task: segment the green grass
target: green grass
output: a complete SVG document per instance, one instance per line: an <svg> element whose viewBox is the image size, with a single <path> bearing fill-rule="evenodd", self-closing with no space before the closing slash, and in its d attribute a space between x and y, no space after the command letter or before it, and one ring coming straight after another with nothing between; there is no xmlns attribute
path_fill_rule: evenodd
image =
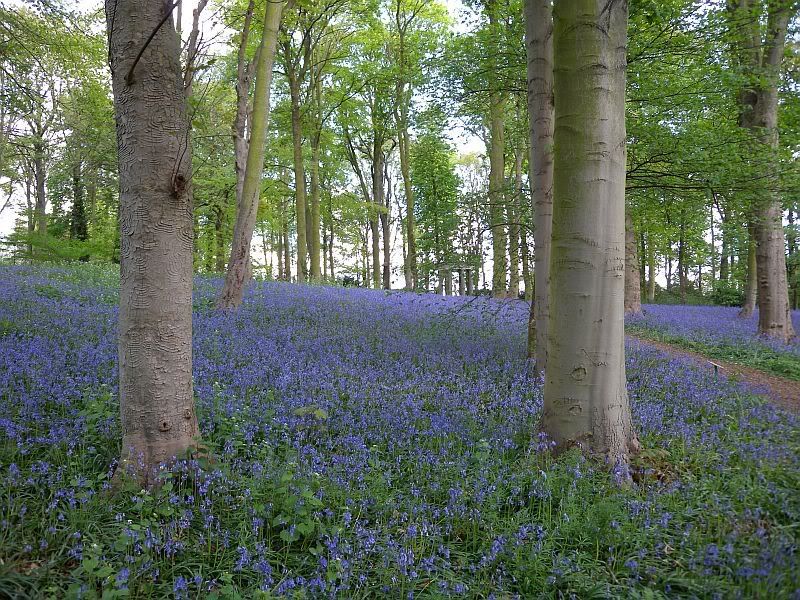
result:
<svg viewBox="0 0 800 600"><path fill-rule="evenodd" d="M763 346L747 345L713 344L696 341L673 335L658 329L633 325L626 325L626 331L639 337L666 343L701 354L709 358L722 360L760 370L773 375L800 382L800 358L786 353L780 353Z"/></svg>

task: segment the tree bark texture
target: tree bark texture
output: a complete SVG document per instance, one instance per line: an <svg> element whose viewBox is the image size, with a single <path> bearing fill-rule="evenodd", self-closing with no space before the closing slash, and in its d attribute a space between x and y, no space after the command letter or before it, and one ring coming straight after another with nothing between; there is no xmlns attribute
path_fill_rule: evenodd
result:
<svg viewBox="0 0 800 600"><path fill-rule="evenodd" d="M36 229L39 234L47 234L47 223L46 206L47 202L46 193L46 181L45 150L43 141L37 140L34 144L34 156L33 160L35 184L35 205Z"/></svg>
<svg viewBox="0 0 800 600"><path fill-rule="evenodd" d="M306 219L307 213L307 207L304 160L302 145L302 128L300 106L300 84L295 71L291 64L291 59L287 51L287 74L289 81L291 104L291 121L295 191L295 206L297 229L297 282L306 282L308 273L308 235Z"/></svg>
<svg viewBox="0 0 800 600"><path fill-rule="evenodd" d="M506 206L509 235L509 296L515 299L519 298L520 286L519 268L520 264L520 203L523 196L522 183L522 173L523 151L519 149L514 149L514 188Z"/></svg>
<svg viewBox="0 0 800 600"><path fill-rule="evenodd" d="M655 295L656 283L655 279L656 275L656 258L655 247L653 242L648 234L648 294L647 292L648 302L653 303L655 299Z"/></svg>
<svg viewBox="0 0 800 600"><path fill-rule="evenodd" d="M624 306L625 314L641 314L642 310L641 303L641 283L636 238L632 218L626 209L625 222L625 283Z"/></svg>
<svg viewBox="0 0 800 600"><path fill-rule="evenodd" d="M70 218L70 236L74 239L84 241L88 239L88 226L84 195L85 186L84 186L82 165L81 161L76 161L73 167L72 182L73 180L73 201Z"/></svg>
<svg viewBox="0 0 800 600"><path fill-rule="evenodd" d="M171 19L167 19L171 4L162 0L105 0L119 157L120 219L119 394L123 438L121 464L147 486L153 483L153 468L176 457L181 458L196 444L199 431L195 412L192 382L192 263L193 215L188 120L181 73L178 39ZM135 58L153 31L157 31L134 67Z"/></svg>
<svg viewBox="0 0 800 600"><path fill-rule="evenodd" d="M505 117L506 95L501 89L501 84L497 70L490 59L489 86L490 90L489 99L490 140L489 157L490 164L489 183L489 209L492 240L493 273L492 282L492 293L495 298L507 298L507 242L504 186L505 164L504 160L505 148ZM486 3L492 37L499 37L500 24L497 15L497 0L491 0ZM492 49L492 56L499 51L499 42L496 49Z"/></svg>
<svg viewBox="0 0 800 600"><path fill-rule="evenodd" d="M741 23L742 18L751 24L745 28L746 34L737 36L739 58L750 81L739 91L740 125L752 132L754 141L765 146L770 162L776 162L775 151L778 146L778 89L788 25L791 18L797 11L797 3L784 0L765 3L767 19L762 19L762 7L753 0L740 0L729 4L734 22ZM759 310L758 331L762 335L787 343L795 334L791 319L786 268L785 239L782 223L782 212L777 165L766 165L761 168L765 172L764 186L751 211L755 237L758 286L757 298ZM762 21L767 22L762 38Z"/></svg>
<svg viewBox="0 0 800 600"><path fill-rule="evenodd" d="M525 37L527 53L527 94L530 134L530 172L532 209L534 220L534 297L529 320L528 356L534 359L534 370L540 374L545 370L547 358L547 332L549 316L549 280L553 206L553 140L554 118L553 77L552 0L525 0Z"/></svg>
<svg viewBox="0 0 800 600"><path fill-rule="evenodd" d="M604 456L611 463L626 462L629 454L638 450L638 441L633 429L626 385L624 341L625 205L626 152L625 147L625 85L627 2L616 0L556 0L554 7L554 95L555 99L554 204L550 284L551 302L542 427L560 450L575 445L589 453Z"/></svg>

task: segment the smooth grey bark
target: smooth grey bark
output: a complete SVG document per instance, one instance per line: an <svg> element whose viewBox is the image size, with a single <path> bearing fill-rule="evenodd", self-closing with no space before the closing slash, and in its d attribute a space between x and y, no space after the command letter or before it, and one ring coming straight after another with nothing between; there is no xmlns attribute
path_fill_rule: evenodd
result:
<svg viewBox="0 0 800 600"><path fill-rule="evenodd" d="M504 194L505 180L505 118L506 94L502 91L496 66L496 56L500 51L499 44L496 40L501 26L497 15L498 7L498 0L486 0L486 7L491 35L495 42L495 48L490 49L489 70L489 132L490 136L489 151L490 172L488 193L493 262L492 295L496 298L504 298L508 296L507 283L507 248L508 240L505 223L505 199Z"/></svg>
<svg viewBox="0 0 800 600"><path fill-rule="evenodd" d="M295 188L295 206L297 229L297 282L306 282L308 274L308 240L307 207L305 171L302 143L302 129L300 105L300 85L296 68L292 63L289 50L285 48L287 75L289 82L291 105L291 121L293 161ZM284 47L288 49L288 41Z"/></svg>
<svg viewBox="0 0 800 600"><path fill-rule="evenodd" d="M515 147L514 152L514 188L511 196L506 203L509 237L509 296L514 299L519 298L520 286L520 277L519 273L520 261L520 203L523 195L522 182L522 173L523 153L521 149Z"/></svg>
<svg viewBox="0 0 800 600"><path fill-rule="evenodd" d="M321 221L320 212L320 145L323 125L322 104L322 67L311 68L311 93L313 105L314 127L311 137L311 171L310 182L311 194L309 231L310 265L310 277L313 282L322 282L322 274L320 261L321 257L320 226Z"/></svg>
<svg viewBox="0 0 800 600"><path fill-rule="evenodd" d="M237 206L236 221L234 226L232 246L223 289L218 302L218 307L224 309L233 309L241 305L245 284L251 279L251 245L255 227L264 161L266 132L270 114L270 91L277 44L277 38L284 4L284 1L266 3L262 37L259 49L254 88L254 99L248 147L240 200Z"/></svg>
<svg viewBox="0 0 800 600"><path fill-rule="evenodd" d="M687 273L688 265L686 264L685 239L685 222L684 215L682 212L679 230L678 255L678 264L677 264L679 280L679 288L681 303L686 305L687 301Z"/></svg>
<svg viewBox="0 0 800 600"><path fill-rule="evenodd" d="M520 249L522 268L522 277L525 287L524 298L526 302L533 303L533 284L530 266L530 251L525 228L523 226L520 244Z"/></svg>
<svg viewBox="0 0 800 600"><path fill-rule="evenodd" d="M35 221L34 203L33 192L33 177L30 165L26 170L26 214L28 238L29 241L27 246L28 250L28 256L32 258L33 256L33 250L32 237L35 231L36 222Z"/></svg>
<svg viewBox="0 0 800 600"><path fill-rule="evenodd" d="M383 288L387 290L391 289L391 230L390 213L391 205L387 203L385 206L386 212L382 212L380 216L381 224L383 255L382 276Z"/></svg>
<svg viewBox="0 0 800 600"><path fill-rule="evenodd" d="M753 315L757 301L758 279L758 274L756 242L754 238L754 227L748 224L748 232L747 273L743 306L737 315L741 318L749 318Z"/></svg>
<svg viewBox="0 0 800 600"><path fill-rule="evenodd" d="M656 280L655 282L656 274L656 256L653 242L650 240L648 234L648 293L647 291L648 302L653 303L655 299Z"/></svg>
<svg viewBox="0 0 800 600"><path fill-rule="evenodd" d="M412 93L412 88L408 75L407 31L417 14L414 10L411 15L406 15L403 11L399 0L395 3L394 22L397 34L397 80L395 84L395 99L393 110L397 133L398 150L401 174L406 201L406 218L404 224L404 236L408 247L404 259L404 278L406 291L418 288L418 273L416 243L415 201L410 173L410 152L411 142L409 132L409 115Z"/></svg>
<svg viewBox="0 0 800 600"><path fill-rule="evenodd" d="M119 158L120 219L119 392L122 432L121 467L145 485L154 484L154 468L161 463L185 456L198 442L199 431L195 412L192 382L192 259L193 222L190 135L176 32L168 15L169 5L160 0L105 0ZM134 67L136 56L154 30L154 35Z"/></svg>
<svg viewBox="0 0 800 600"><path fill-rule="evenodd" d="M284 254L284 277L285 281L290 282L291 280L291 248L289 240L289 235L288 212L284 206L283 210L282 233L283 242L282 243Z"/></svg>
<svg viewBox="0 0 800 600"><path fill-rule="evenodd" d="M639 263L635 233L632 218L626 209L625 222L625 283L624 308L625 314L642 314L641 299L641 282L639 268Z"/></svg>
<svg viewBox="0 0 800 600"><path fill-rule="evenodd" d="M552 11L552 0L525 0L525 37L527 53L527 97L529 118L531 199L534 224L534 297L529 319L528 356L534 359L533 370L540 375L546 367L547 355L547 332L549 316L549 280L553 206L553 137L554 125Z"/></svg>
<svg viewBox="0 0 800 600"><path fill-rule="evenodd" d="M625 83L627 3L614 0L555 0L553 14L555 126L554 167L554 208L550 283L551 305L541 429L555 442L557 452L575 445L588 453L603 456L610 464L627 463L629 454L638 450L638 441L633 429L626 385L624 340L625 204L626 153L625 106Z"/></svg>

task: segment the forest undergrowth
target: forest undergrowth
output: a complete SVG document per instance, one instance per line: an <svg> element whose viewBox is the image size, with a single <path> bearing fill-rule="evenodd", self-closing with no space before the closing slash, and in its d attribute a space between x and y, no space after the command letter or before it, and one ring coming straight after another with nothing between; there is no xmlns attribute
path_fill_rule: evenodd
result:
<svg viewBox="0 0 800 600"><path fill-rule="evenodd" d="M634 462L634 484L621 486L607 467L571 452L554 460L535 427L542 400L540 383L530 379L524 357L527 312L522 303L277 283L254 283L238 312L218 312L212 307L221 281L204 277L195 279L194 382L204 445L213 458L189 459L162 474L163 484L152 493L128 486L112 496L109 481L120 453L116 366L117 274L101 268L3 267L0 288L0 597L30 598L364 598L381 597L568 598L797 598L800 590L797 548L800 517L800 432L798 421L737 384L718 379L691 363L637 345L628 347L627 370L632 409L644 449Z"/></svg>

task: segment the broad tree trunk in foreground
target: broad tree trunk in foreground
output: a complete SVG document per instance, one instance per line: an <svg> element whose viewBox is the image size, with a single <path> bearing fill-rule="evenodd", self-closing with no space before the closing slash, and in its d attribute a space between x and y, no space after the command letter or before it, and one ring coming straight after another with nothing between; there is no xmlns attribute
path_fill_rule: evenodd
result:
<svg viewBox="0 0 800 600"><path fill-rule="evenodd" d="M264 160L266 134L270 111L270 90L273 66L276 50L278 30L284 5L282 2L266 2L264 25L255 78L254 99L250 131L250 139L241 196L238 206L231 251L223 290L218 303L219 307L225 309L236 308L241 304L245 285L251 277L250 249L255 226Z"/></svg>
<svg viewBox="0 0 800 600"><path fill-rule="evenodd" d="M120 256L119 359L119 395L123 438L121 467L133 473L145 486L153 483L153 467L177 457L183 457L196 444L199 431L194 406L192 379L192 258L193 222L189 128L180 64L178 38L170 18L161 24L171 7L161 0L106 0L106 5L119 158L121 247ZM135 58L153 31L157 31L134 67Z"/></svg>
<svg viewBox="0 0 800 600"><path fill-rule="evenodd" d="M641 303L641 285L637 247L634 228L632 219L626 209L625 222L625 283L624 306L625 314L641 314L642 310Z"/></svg>
<svg viewBox="0 0 800 600"><path fill-rule="evenodd" d="M624 341L625 145L625 79L627 4L616 0L557 0L554 4L554 95L555 99L554 204L550 284L551 302L542 428L556 444L557 450L576 445L588 453L604 456L611 463L626 462L629 454L638 450L638 441L633 429L626 385Z"/></svg>
<svg viewBox="0 0 800 600"><path fill-rule="evenodd" d="M553 205L553 147L554 108L553 87L552 0L525 0L525 8L527 63L527 95L530 130L530 175L534 221L534 299L529 320L528 357L534 359L534 371L541 374L546 367L547 349L547 333L549 314L549 282Z"/></svg>

